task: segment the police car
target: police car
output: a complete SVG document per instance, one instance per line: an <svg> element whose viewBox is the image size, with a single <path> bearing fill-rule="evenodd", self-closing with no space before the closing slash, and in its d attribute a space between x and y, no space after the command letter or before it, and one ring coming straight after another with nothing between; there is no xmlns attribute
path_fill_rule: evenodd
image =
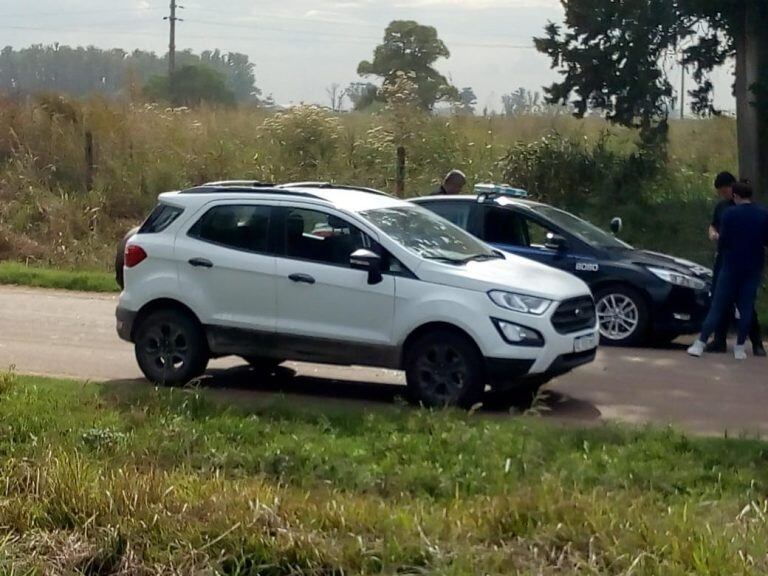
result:
<svg viewBox="0 0 768 576"><path fill-rule="evenodd" d="M708 309L713 271L691 262L663 254L637 249L578 217L552 206L528 200L526 191L506 186L480 185L475 188L476 195L420 197L412 201L434 212L503 251L526 257L571 273L586 281L592 290L596 301L602 344L636 347L650 342L670 341L680 335L698 332ZM621 221L617 218L610 224L615 235L621 230ZM536 278L531 278L531 286L536 286Z"/></svg>

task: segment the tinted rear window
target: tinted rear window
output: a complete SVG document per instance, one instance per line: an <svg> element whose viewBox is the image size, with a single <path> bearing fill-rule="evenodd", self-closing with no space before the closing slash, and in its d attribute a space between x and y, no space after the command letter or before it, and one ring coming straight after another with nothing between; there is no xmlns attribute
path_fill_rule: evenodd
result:
<svg viewBox="0 0 768 576"><path fill-rule="evenodd" d="M139 231L140 234L157 233L161 232L168 228L182 213L184 209L164 204L158 204L143 224Z"/></svg>
<svg viewBox="0 0 768 576"><path fill-rule="evenodd" d="M203 241L233 249L261 253L269 253L269 229L272 208L268 206L246 205L224 205L211 208L190 230L189 235Z"/></svg>

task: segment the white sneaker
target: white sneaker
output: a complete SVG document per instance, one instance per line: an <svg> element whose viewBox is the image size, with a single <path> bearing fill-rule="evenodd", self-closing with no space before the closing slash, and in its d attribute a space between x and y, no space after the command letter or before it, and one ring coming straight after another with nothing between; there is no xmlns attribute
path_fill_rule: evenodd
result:
<svg viewBox="0 0 768 576"><path fill-rule="evenodd" d="M740 345L736 345L734 348L734 356L736 360L742 361L747 359L747 354L744 345L738 346Z"/></svg>
<svg viewBox="0 0 768 576"><path fill-rule="evenodd" d="M705 353L706 344L700 340L697 340L688 348L687 353L692 356L700 357Z"/></svg>

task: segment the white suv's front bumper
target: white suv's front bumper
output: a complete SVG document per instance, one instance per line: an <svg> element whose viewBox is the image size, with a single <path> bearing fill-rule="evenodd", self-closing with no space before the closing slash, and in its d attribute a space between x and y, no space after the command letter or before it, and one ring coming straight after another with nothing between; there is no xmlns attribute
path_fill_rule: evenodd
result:
<svg viewBox="0 0 768 576"><path fill-rule="evenodd" d="M488 308L489 315L483 320L488 325L480 331L483 335L481 347L492 374L504 371L503 366L507 365L510 373L516 376L550 374L555 375L565 373L578 366L594 360L599 340L598 323L596 317L590 325L564 334L557 330L552 320L561 303L556 303L542 317L517 313L498 307ZM517 325L539 333L543 341L535 345L520 345L507 340L497 326L500 321Z"/></svg>

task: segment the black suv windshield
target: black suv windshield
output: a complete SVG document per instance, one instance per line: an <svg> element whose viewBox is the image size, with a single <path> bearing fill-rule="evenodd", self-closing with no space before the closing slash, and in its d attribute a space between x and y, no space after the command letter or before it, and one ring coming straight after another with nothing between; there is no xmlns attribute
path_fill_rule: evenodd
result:
<svg viewBox="0 0 768 576"><path fill-rule="evenodd" d="M569 213L553 207L545 205L531 205L530 209L547 220L558 226L588 244L594 247L606 249L633 249L630 245L618 239L590 223L579 218Z"/></svg>
<svg viewBox="0 0 768 576"><path fill-rule="evenodd" d="M371 210L361 213L363 217L407 249L424 258L459 264L474 260L502 258L498 253L463 230L429 211L415 206Z"/></svg>

